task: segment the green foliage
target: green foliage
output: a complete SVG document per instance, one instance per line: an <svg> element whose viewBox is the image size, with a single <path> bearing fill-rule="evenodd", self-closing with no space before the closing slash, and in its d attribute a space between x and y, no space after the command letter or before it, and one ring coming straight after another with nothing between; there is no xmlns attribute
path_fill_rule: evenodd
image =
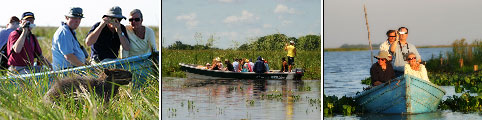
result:
<svg viewBox="0 0 482 120"><path fill-rule="evenodd" d="M482 59L482 41L478 40L476 40L470 44L466 42L466 41L463 37L462 39L454 41L452 44L452 51L450 52L445 53L446 58L442 58L442 54L443 56L445 54L440 52L439 57L435 58L434 59L433 54L431 59L427 61L426 67L428 71L435 72L445 72L466 73L473 72L473 66L476 65L482 66L482 61L479 59ZM463 60L463 65L461 68L460 65L460 60Z"/></svg>
<svg viewBox="0 0 482 120"><path fill-rule="evenodd" d="M469 90L469 92L474 93L478 93L482 92L482 71L476 71L478 72L466 73L433 73L431 72L427 75L429 75L429 80L433 83L438 85L447 86L455 86L455 91L456 93L460 93L464 91L465 90Z"/></svg>
<svg viewBox="0 0 482 120"><path fill-rule="evenodd" d="M455 95L451 96L445 100L437 107L442 110L452 110L453 112L457 111L458 112L462 112L466 113L471 112L481 112L482 110L482 97L478 96L470 96L470 94L468 93L464 93L459 97Z"/></svg>
<svg viewBox="0 0 482 120"><path fill-rule="evenodd" d="M211 63L213 58L219 57L223 60L225 59L229 59L232 61L236 58L246 58L255 60L259 56L261 56L267 60L268 60L269 66L271 70L281 70L281 58L286 56L286 52L282 50L274 51L250 51L228 50L168 50L166 49L161 51L162 55L162 76L181 77L185 77L185 74L180 69L179 63L195 64L200 65L204 65L207 63ZM305 72L302 79L321 79L321 51L299 51L295 59L295 68L304 68Z"/></svg>
<svg viewBox="0 0 482 120"><path fill-rule="evenodd" d="M260 50L264 51L271 50L283 50L285 45L286 44L290 42L288 41L294 41L296 46L297 50L305 50L309 51L314 50L321 50L321 36L317 35L308 35L300 37L297 39L294 37L289 37L283 34L271 34L273 35L269 35L258 38L254 41L250 43L244 44L239 47L238 50L255 50L259 51Z"/></svg>
<svg viewBox="0 0 482 120"><path fill-rule="evenodd" d="M354 99L354 98L344 96L339 99L338 98L337 96L333 95L334 96L329 96L323 95L323 108L324 116L332 116L338 114L347 115L351 115L357 113L361 113L360 110L357 109L358 106Z"/></svg>
<svg viewBox="0 0 482 120"><path fill-rule="evenodd" d="M367 77L369 78L364 78L366 79L362 80L362 84L369 85L371 85L371 77Z"/></svg>

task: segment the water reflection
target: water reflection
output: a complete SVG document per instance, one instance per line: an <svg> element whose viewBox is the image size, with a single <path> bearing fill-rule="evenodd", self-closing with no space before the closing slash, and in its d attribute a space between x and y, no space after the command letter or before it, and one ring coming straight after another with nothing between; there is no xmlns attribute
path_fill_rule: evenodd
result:
<svg viewBox="0 0 482 120"><path fill-rule="evenodd" d="M317 80L298 81L288 80L204 80L176 78L162 78L162 107L163 119L321 119L321 103L311 103L310 100L320 100L321 96L320 85L321 81Z"/></svg>

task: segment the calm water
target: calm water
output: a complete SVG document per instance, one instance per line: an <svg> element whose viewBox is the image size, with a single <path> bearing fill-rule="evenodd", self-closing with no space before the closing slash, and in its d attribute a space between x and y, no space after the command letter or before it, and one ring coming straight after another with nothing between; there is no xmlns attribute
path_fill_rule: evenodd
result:
<svg viewBox="0 0 482 120"><path fill-rule="evenodd" d="M162 119L205 119L210 120L221 119L225 119L229 120L234 119L258 119L269 120L298 119L303 120L312 119L317 120L321 119L321 104L316 102L310 102L310 100L321 100L321 80L305 80L301 81L285 80L268 80L264 81L244 80L202 80L182 78L174 78L164 77L162 80ZM281 95L273 98L268 98L263 95Z"/></svg>
<svg viewBox="0 0 482 120"><path fill-rule="evenodd" d="M362 91L362 87L367 87L367 85L361 84L361 80L366 78L370 76L369 71L371 64L370 59L374 59L374 63L377 61L372 57L370 57L370 51L349 51L347 52L324 52L323 75L324 94L328 96L335 95L339 97L345 96L354 96L357 92ZM329 119L374 119L372 118L381 119L471 119L475 118L478 119L482 119L482 117L477 114L464 114L456 112L446 111L438 111L440 112L429 113L414 115L372 115L350 116L343 116L329 117ZM451 48L421 48L417 49L422 57L422 60L429 60L434 54L434 57L438 57L441 51L444 55L446 51L451 51ZM447 92L444 98L445 100L448 96L457 95L461 95L454 93L454 86L441 86ZM375 56L378 52L377 50L373 52Z"/></svg>

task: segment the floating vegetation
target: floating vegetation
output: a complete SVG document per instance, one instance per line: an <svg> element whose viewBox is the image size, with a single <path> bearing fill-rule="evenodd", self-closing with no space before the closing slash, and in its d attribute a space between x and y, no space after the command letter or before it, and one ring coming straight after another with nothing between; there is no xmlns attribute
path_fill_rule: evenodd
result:
<svg viewBox="0 0 482 120"><path fill-rule="evenodd" d="M332 116L338 114L347 115L351 115L359 111L355 111L358 106L354 99L355 98L343 96L339 100L337 96L333 95L334 96L329 96L323 95L323 110L324 116ZM310 104L318 102L319 101L314 100L310 100Z"/></svg>
<svg viewBox="0 0 482 120"><path fill-rule="evenodd" d="M173 117L177 116L177 112L176 114L177 110L178 109L172 108L168 108L168 113L169 111L168 115L169 117Z"/></svg>
<svg viewBox="0 0 482 120"><path fill-rule="evenodd" d="M194 107L194 101L192 101L188 100L188 109L193 110L194 110L195 105Z"/></svg>
<svg viewBox="0 0 482 120"><path fill-rule="evenodd" d="M280 94L270 94L266 95L262 94L261 97L262 100L266 99L271 100L283 100L283 96L280 92Z"/></svg>
<svg viewBox="0 0 482 120"><path fill-rule="evenodd" d="M365 78L364 81L363 79L361 83L367 85L371 85L371 77L367 77L369 78Z"/></svg>
<svg viewBox="0 0 482 120"><path fill-rule="evenodd" d="M246 103L251 106L254 106L254 102L256 101L253 100L246 100Z"/></svg>
<svg viewBox="0 0 482 120"><path fill-rule="evenodd" d="M457 111L458 112L462 112L466 113L471 112L481 112L482 110L482 97L480 96L470 96L470 94L468 93L464 93L459 97L454 95L452 96L448 96L450 97L443 101L442 101L438 108L442 110L452 110L453 112Z"/></svg>
<svg viewBox="0 0 482 120"><path fill-rule="evenodd" d="M303 86L298 86L298 91L302 92L303 91L311 91L311 87L310 86L306 86L302 85Z"/></svg>

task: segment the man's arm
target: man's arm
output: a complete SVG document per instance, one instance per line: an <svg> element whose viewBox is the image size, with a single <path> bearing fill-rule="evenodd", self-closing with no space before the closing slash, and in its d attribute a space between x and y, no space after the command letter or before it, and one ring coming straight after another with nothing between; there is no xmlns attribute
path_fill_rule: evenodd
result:
<svg viewBox="0 0 482 120"><path fill-rule="evenodd" d="M92 45L97 41L99 36L100 36L100 32L101 33L103 28L107 25L109 19L108 17L104 17L100 23L95 30L90 33L86 38L85 43L87 46L91 46Z"/></svg>
<svg viewBox="0 0 482 120"><path fill-rule="evenodd" d="M26 38L29 37L30 30L27 29L29 28L21 28L23 32L21 34L13 45L12 48L15 53L20 53L24 45L25 41Z"/></svg>
<svg viewBox="0 0 482 120"><path fill-rule="evenodd" d="M126 36L126 31L124 34L124 30L122 28L120 23L119 23L116 19L114 24L113 22L115 29L115 30L120 40L120 42L122 46L123 50L129 51L130 49L130 45L127 37Z"/></svg>
<svg viewBox="0 0 482 120"><path fill-rule="evenodd" d="M66 60L72 64L73 66L74 64L74 67L80 66L84 66L85 64L80 61L73 53L65 55L64 54L64 58L66 58Z"/></svg>

